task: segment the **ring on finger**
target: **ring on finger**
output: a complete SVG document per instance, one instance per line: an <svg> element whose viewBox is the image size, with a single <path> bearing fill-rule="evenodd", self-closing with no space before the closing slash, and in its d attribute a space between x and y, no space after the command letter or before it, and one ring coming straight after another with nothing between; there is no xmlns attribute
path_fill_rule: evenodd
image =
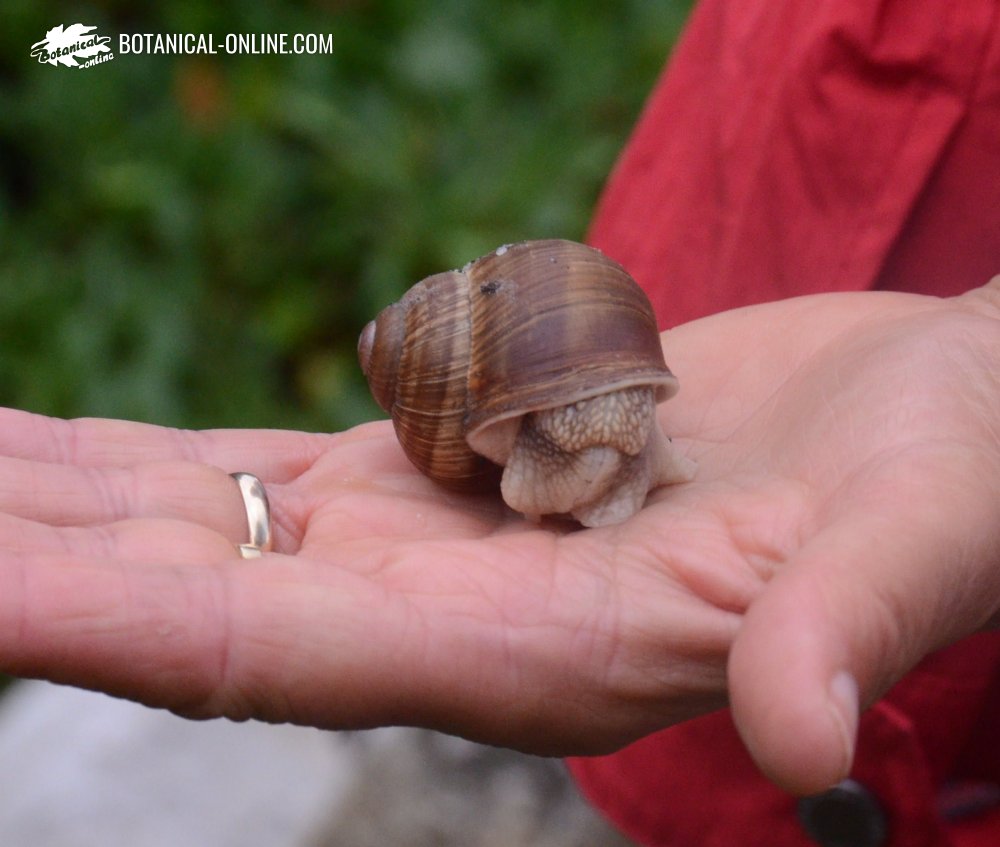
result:
<svg viewBox="0 0 1000 847"><path fill-rule="evenodd" d="M269 503L264 485L258 477L248 472L238 472L230 474L237 483L241 493L246 513L249 535L249 542L235 545L242 559L256 558L272 549L271 520Z"/></svg>

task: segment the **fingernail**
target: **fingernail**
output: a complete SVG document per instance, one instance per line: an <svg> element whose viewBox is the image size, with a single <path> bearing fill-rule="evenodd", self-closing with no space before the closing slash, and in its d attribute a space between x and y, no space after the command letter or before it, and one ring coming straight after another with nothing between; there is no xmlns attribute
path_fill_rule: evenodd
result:
<svg viewBox="0 0 1000 847"><path fill-rule="evenodd" d="M846 671L841 671L833 676L829 686L829 697L834 718L842 741L843 757L841 771L841 778L846 777L850 770L853 758L858 719L859 705L858 684L852 675Z"/></svg>

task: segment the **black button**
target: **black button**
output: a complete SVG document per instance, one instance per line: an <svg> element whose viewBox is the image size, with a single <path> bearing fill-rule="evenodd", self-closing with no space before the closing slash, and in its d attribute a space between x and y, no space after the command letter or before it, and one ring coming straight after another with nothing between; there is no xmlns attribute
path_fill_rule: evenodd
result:
<svg viewBox="0 0 1000 847"><path fill-rule="evenodd" d="M848 779L822 794L804 798L798 802L798 815L801 823L811 838L822 847L880 847L885 843L888 832L886 817L872 793L859 782Z"/></svg>

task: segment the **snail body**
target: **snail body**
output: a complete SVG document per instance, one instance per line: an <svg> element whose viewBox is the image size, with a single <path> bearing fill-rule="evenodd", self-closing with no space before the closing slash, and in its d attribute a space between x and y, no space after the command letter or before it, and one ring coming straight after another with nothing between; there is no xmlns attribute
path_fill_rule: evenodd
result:
<svg viewBox="0 0 1000 847"><path fill-rule="evenodd" d="M456 271L435 274L419 282L366 326L359 341L359 358L375 399L391 416L403 451L420 470L443 485L460 490L481 490L502 472L501 494L509 506L527 515L570 514L586 526L621 522L639 509L651 487L691 479L694 464L676 452L656 422L655 405L676 393L677 381L664 362L652 309L646 296L622 267L592 248L569 241L545 240L506 245Z"/></svg>

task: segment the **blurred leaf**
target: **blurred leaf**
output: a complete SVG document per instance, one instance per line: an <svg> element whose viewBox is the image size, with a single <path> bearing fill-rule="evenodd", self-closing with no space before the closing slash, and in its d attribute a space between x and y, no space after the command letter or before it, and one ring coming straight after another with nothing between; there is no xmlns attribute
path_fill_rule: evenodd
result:
<svg viewBox="0 0 1000 847"><path fill-rule="evenodd" d="M145 8L112 0L84 6L41 0L7 2L0 31L0 402L53 414L123 416L182 426L269 426L332 430L378 415L355 364L356 335L371 316L423 275L460 265L504 242L546 236L582 238L596 197L688 12L689 0L634 0L495 4L452 0L429 6L405 0L296 4L187 0ZM110 36L117 55L118 33L332 33L334 55L188 56L122 54L98 67L77 71L37 63L29 49L48 29L81 21Z"/></svg>

